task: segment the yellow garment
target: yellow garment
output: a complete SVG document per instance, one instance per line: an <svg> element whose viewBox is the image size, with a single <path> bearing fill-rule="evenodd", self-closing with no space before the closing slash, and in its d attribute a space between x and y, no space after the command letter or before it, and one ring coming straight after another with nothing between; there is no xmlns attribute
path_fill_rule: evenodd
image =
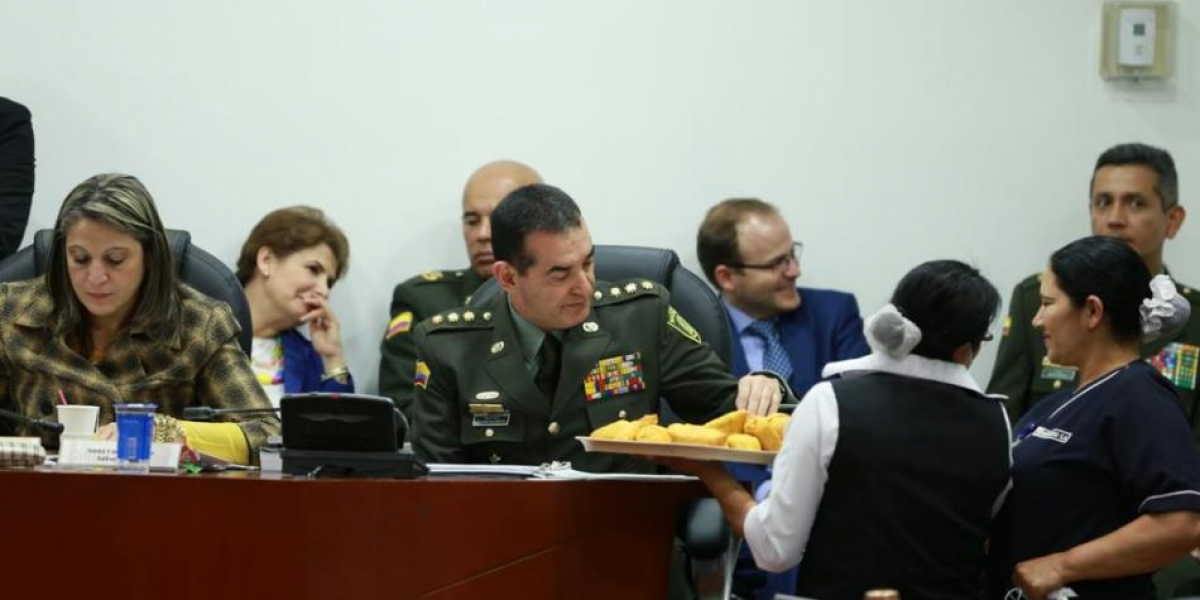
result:
<svg viewBox="0 0 1200 600"><path fill-rule="evenodd" d="M217 423L178 421L185 433L187 446L198 452L232 463L244 465L250 464L250 454L249 445L241 428L236 423Z"/></svg>

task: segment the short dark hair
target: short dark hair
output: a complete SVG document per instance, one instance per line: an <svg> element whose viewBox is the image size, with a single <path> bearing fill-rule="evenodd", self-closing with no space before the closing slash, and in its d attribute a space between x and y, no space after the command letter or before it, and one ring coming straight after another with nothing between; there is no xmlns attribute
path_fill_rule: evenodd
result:
<svg viewBox="0 0 1200 600"><path fill-rule="evenodd" d="M1089 296L1097 296L1103 305L1105 316L1115 339L1124 342L1139 340L1141 333L1140 307L1143 300L1152 294L1149 285L1152 275L1136 251L1125 242L1102 236L1090 236L1072 242L1053 253L1050 260L1050 269L1057 281L1057 285L1069 298L1073 306L1082 308Z"/></svg>
<svg viewBox="0 0 1200 600"><path fill-rule="evenodd" d="M976 353L1000 307L1001 298L995 287L975 268L957 260L936 260L923 263L907 273L898 284L890 302L907 318L921 328L921 339L912 354L951 362L955 349L968 342Z"/></svg>
<svg viewBox="0 0 1200 600"><path fill-rule="evenodd" d="M706 277L713 286L719 287L715 275L716 267L723 264L730 265L744 262L738 249L737 225L749 214L770 215L778 214L777 208L767 202L754 198L729 198L710 208L700 226L697 238L696 248L699 262Z"/></svg>
<svg viewBox="0 0 1200 600"><path fill-rule="evenodd" d="M336 262L334 273L330 274L330 287L345 274L348 268L350 250L347 238L342 230L328 219L320 209L308 206L295 206L275 210L263 217L251 232L242 247L237 264L237 278L243 286L249 284L257 269L257 253L263 247L268 247L277 257L284 258L298 251L313 247L323 243L329 246Z"/></svg>
<svg viewBox="0 0 1200 600"><path fill-rule="evenodd" d="M45 281L54 306L52 319L54 332L59 335L75 335L85 356L91 352L91 331L87 324L89 318L87 310L80 302L70 281L65 248L67 233L74 225L85 219L102 223L137 240L143 251L144 274L131 317L131 327L147 332L153 339L168 339L180 330L182 317L182 299L176 274L175 265L162 223L151 195L142 183L131 175L111 173L95 175L76 186L64 200L56 220L53 243L49 253Z"/></svg>
<svg viewBox="0 0 1200 600"><path fill-rule="evenodd" d="M1140 143L1127 143L1114 146L1103 152L1097 160L1089 187L1089 198L1094 188L1095 172L1106 166L1140 165L1148 167L1156 173L1157 179L1154 189L1161 199L1162 209L1166 211L1177 205L1179 201L1178 176L1173 158L1166 150Z"/></svg>
<svg viewBox="0 0 1200 600"><path fill-rule="evenodd" d="M513 190L497 205L491 216L492 248L496 260L511 263L521 275L532 265L534 259L526 253L524 246L525 237L532 232L560 233L583 226L581 212L573 199L559 188L545 184L531 184Z"/></svg>

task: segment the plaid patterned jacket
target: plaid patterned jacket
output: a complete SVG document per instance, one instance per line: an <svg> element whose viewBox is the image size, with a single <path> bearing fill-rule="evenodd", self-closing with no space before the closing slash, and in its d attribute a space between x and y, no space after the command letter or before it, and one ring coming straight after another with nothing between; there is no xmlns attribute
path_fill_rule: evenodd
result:
<svg viewBox="0 0 1200 600"><path fill-rule="evenodd" d="M183 311L181 331L171 339L153 340L144 332L134 329L121 333L109 348L104 359L96 365L67 346L64 340L53 336L49 321L53 306L43 278L0 284L0 407L36 418L53 418L60 388L70 403L99 405L101 426L114 420L114 405L123 402L154 402L164 414L180 418L185 407L205 405L216 408L271 407L235 337L240 329L228 306L182 285ZM274 414L228 415L229 420L237 422L246 436L254 458L269 436L279 434L280 422ZM11 428L19 435L39 435L28 426L0 423L0 428ZM47 446L56 446L55 440L43 439Z"/></svg>

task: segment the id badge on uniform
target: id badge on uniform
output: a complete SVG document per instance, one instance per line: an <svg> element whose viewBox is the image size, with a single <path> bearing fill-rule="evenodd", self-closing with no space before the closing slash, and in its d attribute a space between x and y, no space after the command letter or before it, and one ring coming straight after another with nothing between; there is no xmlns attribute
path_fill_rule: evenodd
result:
<svg viewBox="0 0 1200 600"><path fill-rule="evenodd" d="M1071 382L1075 380L1078 369L1075 367L1055 364L1044 358L1042 364L1039 378L1048 380L1057 381Z"/></svg>
<svg viewBox="0 0 1200 600"><path fill-rule="evenodd" d="M511 420L511 411L505 409L502 404L480 403L468 404L468 409L471 414L473 427L504 427L509 425Z"/></svg>
<svg viewBox="0 0 1200 600"><path fill-rule="evenodd" d="M645 385L641 351L636 353L622 355L601 359L584 378L584 394L587 402L643 390Z"/></svg>

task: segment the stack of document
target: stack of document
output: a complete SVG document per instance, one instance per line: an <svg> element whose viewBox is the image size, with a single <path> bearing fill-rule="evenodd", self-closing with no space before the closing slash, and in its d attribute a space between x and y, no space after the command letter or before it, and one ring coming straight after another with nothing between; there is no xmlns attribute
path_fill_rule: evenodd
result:
<svg viewBox="0 0 1200 600"><path fill-rule="evenodd" d="M28 467L42 465L46 459L45 449L41 446L41 440L37 437L0 437L0 467Z"/></svg>

